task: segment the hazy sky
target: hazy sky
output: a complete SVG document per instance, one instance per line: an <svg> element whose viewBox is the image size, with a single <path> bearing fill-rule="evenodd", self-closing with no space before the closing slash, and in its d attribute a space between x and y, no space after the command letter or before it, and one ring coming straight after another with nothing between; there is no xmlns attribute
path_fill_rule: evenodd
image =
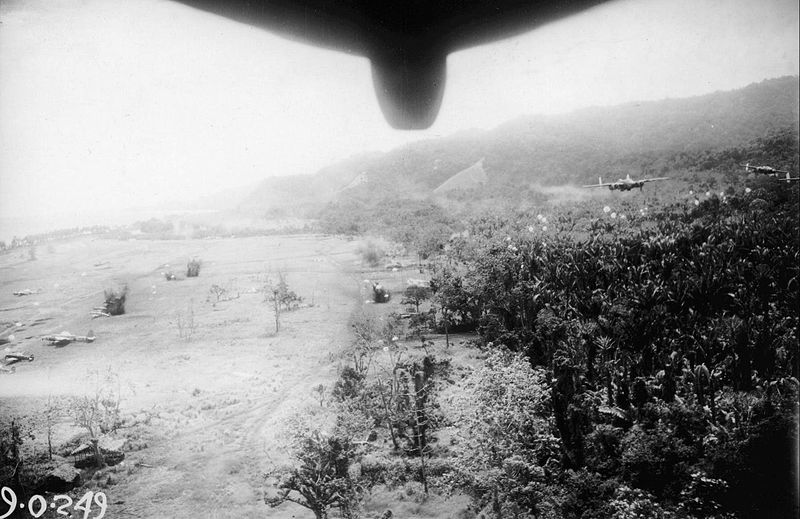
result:
<svg viewBox="0 0 800 519"><path fill-rule="evenodd" d="M134 207L197 196L258 181L265 176L313 172L331 162L362 151L388 149L399 144L470 128L489 128L521 114L562 112L585 106L685 96L735 88L767 78L798 74L798 2L794 0L643 0L615 2L514 38L450 55L447 85L440 116L430 131L414 132L393 131L384 121L373 92L368 60L287 41L263 31L163 0L0 0L0 218L50 220L55 228L108 208Z"/></svg>

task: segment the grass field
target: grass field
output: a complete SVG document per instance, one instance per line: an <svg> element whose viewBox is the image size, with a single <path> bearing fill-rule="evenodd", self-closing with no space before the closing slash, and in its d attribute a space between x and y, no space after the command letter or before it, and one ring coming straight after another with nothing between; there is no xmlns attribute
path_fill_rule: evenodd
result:
<svg viewBox="0 0 800 519"><path fill-rule="evenodd" d="M407 277L421 277L415 269L388 271L381 266L370 269L361 263L359 242L317 235L300 235L211 240L123 241L87 237L54 243L37 251L37 259L31 260L27 250L0 256L0 337L11 338L6 351L33 354L36 360L16 364L14 373L0 376L0 413L32 424L36 438L26 443L28 459L43 460L46 447L41 419L49 398L68 402L69 397L92 394L99 378L110 371L117 377L124 426L113 435L126 441L124 462L85 474L84 486L72 492L75 500L89 489L105 492L110 503L106 517L176 518L311 517L311 512L291 503L269 509L263 501L264 471L287 459L285 429L295 416L319 402L314 386L332 387L352 337L348 324L352 314L362 308L381 316L400 309L400 293ZM465 509L467 498L427 498L413 488L377 490L365 501L365 514L380 513L388 507L405 517L457 517ZM304 298L300 309L280 314L280 331L276 335L273 309L262 289L266 275L283 272L291 289ZM92 309L102 304L104 288L129 287L125 315L91 319ZM64 456L83 433L66 411L61 413L54 428L53 449ZM52 346L40 337L65 332L83 336L92 330L95 342ZM372 293L366 279L377 280L397 295L389 305L367 305ZM186 262L193 257L203 260L199 277L186 278ZM225 287L227 297L217 301L211 286ZM35 293L19 297L12 293L28 289ZM178 279L169 282L163 273L172 271ZM49 510L43 517L59 517Z"/></svg>
<svg viewBox="0 0 800 519"><path fill-rule="evenodd" d="M135 445L121 465L108 468L88 483L102 488L110 498L109 517L276 517L305 516L302 509L266 507L260 491L265 465L282 457L279 435L282 424L295 408L313 399L311 387L335 379L337 353L348 341L347 322L355 304L364 299L353 242L317 236L274 237L192 241L115 241L86 238L54 244L32 261L26 255L0 255L0 323L3 337L16 336L7 347L35 355L35 362L16 364L16 373L0 377L0 414L33 417L42 411L47 397L77 395L92 391L92 372L111 370L119 375L123 414L130 426L119 433ZM309 305L282 315L280 334L274 335L274 316L260 289L264 274L284 271L291 288ZM103 289L126 284L130 287L126 315L91 319L91 309L103 303ZM66 332L82 335L92 328L97 341L56 347L40 340L41 335ZM65 442L79 431L66 416L56 428L56 443ZM213 305L207 301L213 283L240 297ZM191 308L196 329L190 340L180 337L176 319L188 320ZM199 278L185 278L186 261L193 256L203 259ZM28 288L41 292L18 298L11 293ZM172 269L180 279L168 282L162 273Z"/></svg>

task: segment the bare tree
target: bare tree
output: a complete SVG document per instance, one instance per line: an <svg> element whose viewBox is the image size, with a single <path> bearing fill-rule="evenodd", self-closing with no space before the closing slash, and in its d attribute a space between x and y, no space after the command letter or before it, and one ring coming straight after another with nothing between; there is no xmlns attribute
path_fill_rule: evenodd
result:
<svg viewBox="0 0 800 519"><path fill-rule="evenodd" d="M275 333L277 334L280 329L280 319L282 311L289 311L298 308L303 299L290 289L284 273L279 271L275 276L269 273L265 276L265 280L262 289L265 295L265 302L271 302L273 306L275 321Z"/></svg>

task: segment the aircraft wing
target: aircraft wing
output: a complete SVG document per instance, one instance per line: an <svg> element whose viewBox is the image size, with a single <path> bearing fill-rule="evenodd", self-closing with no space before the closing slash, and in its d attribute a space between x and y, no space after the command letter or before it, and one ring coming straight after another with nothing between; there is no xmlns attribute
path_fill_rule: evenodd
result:
<svg viewBox="0 0 800 519"><path fill-rule="evenodd" d="M446 57L450 52L521 33L608 1L602 0L417 0L391 1L359 0L177 0L189 6L266 29L288 38L328 48L368 57L372 63L372 80L384 116L393 127L403 129L421 129L429 127L435 121L442 99L446 74Z"/></svg>
<svg viewBox="0 0 800 519"><path fill-rule="evenodd" d="M614 182L610 183L601 183L589 185L584 185L581 187L585 188L606 187L607 187L620 184L617 182Z"/></svg>
<svg viewBox="0 0 800 519"><path fill-rule="evenodd" d="M74 336L64 335L48 335L42 337L42 341L58 342L65 341L73 341L76 339Z"/></svg>
<svg viewBox="0 0 800 519"><path fill-rule="evenodd" d="M643 183L650 182L667 180L670 178L668 177L654 177L656 178L651 178L639 180L636 182L645 182Z"/></svg>

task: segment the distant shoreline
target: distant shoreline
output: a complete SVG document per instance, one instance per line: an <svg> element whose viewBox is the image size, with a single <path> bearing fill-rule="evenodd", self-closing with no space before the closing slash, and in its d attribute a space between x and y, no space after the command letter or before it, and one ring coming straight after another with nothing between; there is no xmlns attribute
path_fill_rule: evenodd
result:
<svg viewBox="0 0 800 519"><path fill-rule="evenodd" d="M7 216L0 216L0 240L8 243L15 237L21 239L26 237L60 232L73 229L99 226L116 227L130 226L137 222L149 219L201 214L212 214L220 212L215 209L189 210L183 209L172 210L143 209L132 209L113 213L91 213L87 214L65 213L55 215L37 220Z"/></svg>

